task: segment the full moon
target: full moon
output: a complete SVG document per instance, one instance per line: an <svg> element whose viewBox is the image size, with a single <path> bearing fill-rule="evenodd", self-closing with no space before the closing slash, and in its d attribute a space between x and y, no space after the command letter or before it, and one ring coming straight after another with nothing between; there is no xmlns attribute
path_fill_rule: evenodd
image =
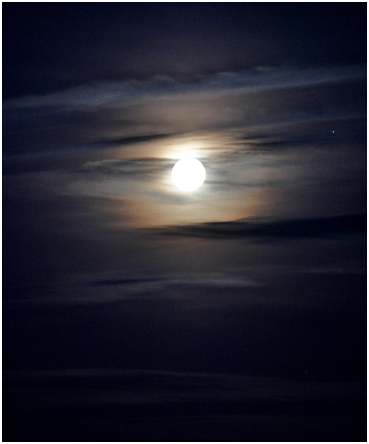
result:
<svg viewBox="0 0 369 444"><path fill-rule="evenodd" d="M172 170L172 179L175 185L183 191L193 191L197 189L202 185L204 181L206 176L206 172L204 167L200 161L192 157L188 156L179 160L174 166Z"/></svg>

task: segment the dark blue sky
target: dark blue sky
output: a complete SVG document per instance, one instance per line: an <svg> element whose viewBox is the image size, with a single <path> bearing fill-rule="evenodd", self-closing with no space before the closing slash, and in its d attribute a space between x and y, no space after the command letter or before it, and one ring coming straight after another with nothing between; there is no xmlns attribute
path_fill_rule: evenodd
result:
<svg viewBox="0 0 369 444"><path fill-rule="evenodd" d="M231 70L239 70L255 66L279 66L285 64L295 64L303 66L357 64L366 63L366 5L352 2L349 6L345 3L322 3L318 5L306 3L249 3L192 3L186 4L142 3L114 4L90 3L26 4L21 6L17 3L6 5L3 10L3 53L4 77L3 97L8 98L33 93L44 93L79 84L99 80L149 79L156 75L166 75L184 78Z"/></svg>
<svg viewBox="0 0 369 444"><path fill-rule="evenodd" d="M5 440L63 441L107 436L113 440L178 440L181 436L193 440L288 441L365 440L366 322L366 3L3 3L3 343ZM187 153L199 158L206 169L206 183L192 194L179 191L169 175L177 159ZM132 422L145 420L146 433ZM82 404L86 414L76 413ZM25 426L19 432L19 417Z"/></svg>

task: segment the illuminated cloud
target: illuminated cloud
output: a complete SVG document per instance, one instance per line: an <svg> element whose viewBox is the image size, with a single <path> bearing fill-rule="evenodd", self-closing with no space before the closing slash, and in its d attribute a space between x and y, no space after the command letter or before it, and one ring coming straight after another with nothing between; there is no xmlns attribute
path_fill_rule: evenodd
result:
<svg viewBox="0 0 369 444"><path fill-rule="evenodd" d="M249 70L238 72L223 72L210 76L203 76L199 79L183 82L169 78L158 77L148 81L98 82L92 85L84 85L45 95L22 97L5 101L3 105L5 110L15 108L57 108L69 110L78 109L84 109L89 110L100 107L109 108L171 100L179 100L190 101L194 99L209 99L225 94L232 96L250 92L254 93L267 89L281 89L303 87L310 87L316 85L337 83L338 82L364 80L366 75L366 68L362 65L355 66L338 66L306 69L289 67L256 67Z"/></svg>

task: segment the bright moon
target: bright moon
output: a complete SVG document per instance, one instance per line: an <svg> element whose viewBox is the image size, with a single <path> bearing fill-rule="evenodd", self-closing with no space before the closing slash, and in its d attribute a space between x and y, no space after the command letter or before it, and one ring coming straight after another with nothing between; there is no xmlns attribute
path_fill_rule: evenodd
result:
<svg viewBox="0 0 369 444"><path fill-rule="evenodd" d="M177 162L174 166L172 170L172 179L175 185L183 191L193 191L197 189L202 185L204 181L206 176L206 172L204 167L200 161L192 157L184 157Z"/></svg>

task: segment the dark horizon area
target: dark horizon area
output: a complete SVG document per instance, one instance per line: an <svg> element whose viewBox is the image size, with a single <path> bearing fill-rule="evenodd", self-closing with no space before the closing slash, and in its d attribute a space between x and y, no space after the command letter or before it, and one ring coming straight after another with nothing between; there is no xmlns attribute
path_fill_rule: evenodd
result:
<svg viewBox="0 0 369 444"><path fill-rule="evenodd" d="M3 157L3 442L147 442L151 441L290 442L367 442L367 436L367 52L367 3L17 3L3 2ZM171 175L176 162L187 155L199 159L207 172L201 187L187 193L175 185Z"/></svg>

